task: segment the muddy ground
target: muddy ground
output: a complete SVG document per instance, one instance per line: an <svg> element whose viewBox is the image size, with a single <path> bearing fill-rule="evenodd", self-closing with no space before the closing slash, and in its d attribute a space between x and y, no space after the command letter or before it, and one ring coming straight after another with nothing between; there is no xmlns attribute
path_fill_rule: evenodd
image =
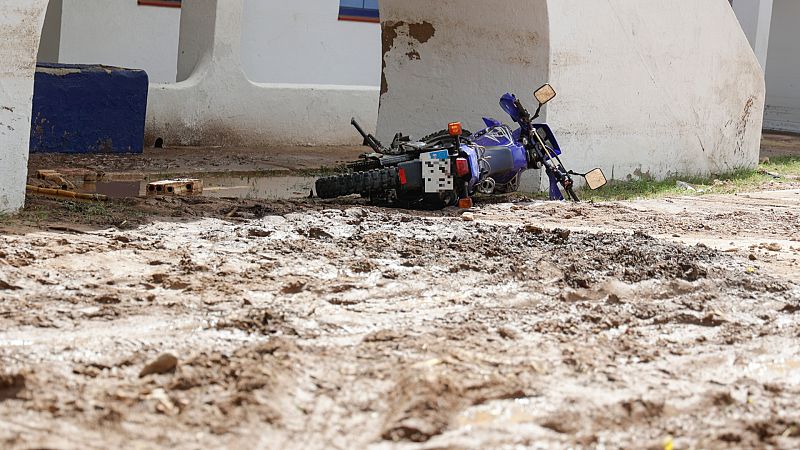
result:
<svg viewBox="0 0 800 450"><path fill-rule="evenodd" d="M37 170L65 167L96 169L109 174L153 173L189 175L222 172L248 172L317 170L321 165L332 167L357 159L359 155L368 151L365 147L284 147L261 148L226 148L222 152L220 148L194 147L162 148L148 148L138 155L90 154L32 154L30 158L29 171L33 173Z"/></svg>
<svg viewBox="0 0 800 450"><path fill-rule="evenodd" d="M800 189L743 194L573 205L511 197L495 203L482 202L472 211L421 212L370 207L357 200L322 202L314 200L272 201L201 198L159 198L116 200L103 205L31 197L24 215L0 220L0 448L512 449L523 448L800 448Z"/></svg>
<svg viewBox="0 0 800 450"><path fill-rule="evenodd" d="M571 205L536 202L485 204L463 218L460 211L424 213L305 201L247 210L254 217L208 218L155 222L131 229L108 228L90 232L7 230L0 238L0 443L9 448L389 448L661 448L670 437L676 448L797 448L800 444L800 287L796 284L800 254L800 190L729 197L676 198L656 201Z"/></svg>

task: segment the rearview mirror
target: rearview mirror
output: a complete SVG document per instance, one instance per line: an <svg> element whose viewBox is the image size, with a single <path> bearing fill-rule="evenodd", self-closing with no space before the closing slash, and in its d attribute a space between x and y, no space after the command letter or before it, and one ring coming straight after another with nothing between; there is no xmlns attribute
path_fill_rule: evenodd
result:
<svg viewBox="0 0 800 450"><path fill-rule="evenodd" d="M540 105L544 105L553 99L556 95L556 91L549 84L545 84L537 90L535 91L534 96Z"/></svg>
<svg viewBox="0 0 800 450"><path fill-rule="evenodd" d="M597 168L585 174L584 177L587 183L587 185L591 190L595 190L601 188L607 184L607 180L604 174L601 169Z"/></svg>

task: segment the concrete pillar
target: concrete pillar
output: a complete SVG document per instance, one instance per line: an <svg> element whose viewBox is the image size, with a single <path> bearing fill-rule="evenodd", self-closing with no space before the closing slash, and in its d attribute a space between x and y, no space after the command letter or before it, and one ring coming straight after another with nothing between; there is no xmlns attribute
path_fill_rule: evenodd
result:
<svg viewBox="0 0 800 450"><path fill-rule="evenodd" d="M149 98L145 141L147 146L161 137L166 145L222 146L310 145L341 145L360 144L360 139L349 126L350 117L359 117L368 129L373 130L377 121L378 89L374 87L253 83L244 74L240 58L243 0L192 0L183 4L177 78L183 81L176 84L151 85ZM287 61L275 61L280 64L291 63Z"/></svg>
<svg viewBox="0 0 800 450"><path fill-rule="evenodd" d="M613 179L658 179L673 175L699 175L728 172L743 167L754 167L758 161L765 95L764 76L727 0L608 0L600 3L583 0L507 0L503 2L474 2L470 0L441 0L433 4L419 0L381 0L384 32L384 75L386 82L382 93L378 129L382 138L397 130L418 136L459 118L474 129L484 114L510 121L496 106L502 92L512 91L533 107L532 91L548 80L559 94L547 107L547 119L558 135L567 167L579 171L599 166ZM435 30L417 37L412 28L428 23Z"/></svg>
<svg viewBox="0 0 800 450"><path fill-rule="evenodd" d="M766 70L770 36L770 32L773 12L773 0L733 0L731 3L748 40L756 55L763 70Z"/></svg>
<svg viewBox="0 0 800 450"><path fill-rule="evenodd" d="M7 213L20 209L24 203L30 133L33 89L35 68L41 33L48 0L3 0L0 4L0 212Z"/></svg>

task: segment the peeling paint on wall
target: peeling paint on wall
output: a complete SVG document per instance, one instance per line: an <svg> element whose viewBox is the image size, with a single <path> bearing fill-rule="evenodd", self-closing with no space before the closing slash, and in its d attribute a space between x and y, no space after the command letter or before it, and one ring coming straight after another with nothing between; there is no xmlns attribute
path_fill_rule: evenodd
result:
<svg viewBox="0 0 800 450"><path fill-rule="evenodd" d="M411 23L400 21L394 22L388 21L382 23L382 64L381 95L387 93L389 88L386 76L386 60L387 56L394 48L399 37L405 37L406 46L410 48L404 53L409 61L420 60L421 56L419 52L415 47L428 42L435 36L436 30L433 24L429 22Z"/></svg>

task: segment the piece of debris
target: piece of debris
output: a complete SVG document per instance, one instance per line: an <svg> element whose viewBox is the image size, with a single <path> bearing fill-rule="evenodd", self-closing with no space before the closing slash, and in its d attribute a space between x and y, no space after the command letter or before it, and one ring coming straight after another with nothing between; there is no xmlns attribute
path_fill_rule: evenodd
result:
<svg viewBox="0 0 800 450"><path fill-rule="evenodd" d="M72 198L86 200L108 201L108 197L100 194L93 194L81 193L70 190L45 188L31 185L26 185L26 191L30 193L34 193L51 196L67 198Z"/></svg>
<svg viewBox="0 0 800 450"><path fill-rule="evenodd" d="M474 213L470 212L464 212L461 217L463 221L471 222L476 220L475 219Z"/></svg>
<svg viewBox="0 0 800 450"><path fill-rule="evenodd" d="M77 187L70 181L65 178L60 172L53 170L37 170L36 177L41 180L47 181L51 183L57 184L61 189L68 190L73 190Z"/></svg>
<svg viewBox="0 0 800 450"><path fill-rule="evenodd" d="M685 190L692 192L696 192L698 190L697 189L688 183L681 181L677 181L676 183L676 187Z"/></svg>
<svg viewBox="0 0 800 450"><path fill-rule="evenodd" d="M163 180L147 184L147 195L190 195L201 194L203 191L203 182L198 179L183 178L179 179Z"/></svg>
<svg viewBox="0 0 800 450"><path fill-rule="evenodd" d="M768 171L765 169L759 169L758 172L760 174L769 176L775 179L779 179L784 178L780 174L773 172Z"/></svg>
<svg viewBox="0 0 800 450"><path fill-rule="evenodd" d="M778 243L774 242L773 243L767 244L764 247L766 250L774 252L779 252L782 250L782 246Z"/></svg>
<svg viewBox="0 0 800 450"><path fill-rule="evenodd" d="M155 360L145 366L138 375L141 378L154 374L162 374L171 373L175 371L177 367L178 361L177 357L168 353L166 353L161 355Z"/></svg>

